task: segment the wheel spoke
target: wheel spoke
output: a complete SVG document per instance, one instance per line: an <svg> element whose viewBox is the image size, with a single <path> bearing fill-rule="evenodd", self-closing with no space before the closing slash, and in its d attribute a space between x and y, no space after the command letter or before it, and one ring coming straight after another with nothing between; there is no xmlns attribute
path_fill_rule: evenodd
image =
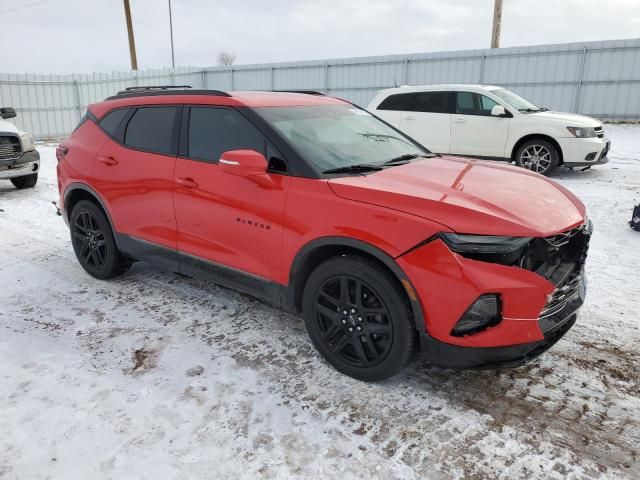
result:
<svg viewBox="0 0 640 480"><path fill-rule="evenodd" d="M335 353L341 353L342 351L349 343L348 339L346 335L343 335L339 340L332 345L330 345L331 350Z"/></svg>
<svg viewBox="0 0 640 480"><path fill-rule="evenodd" d="M316 303L316 308L318 312L319 313L325 317L333 321L337 321L338 320L340 316L340 312L336 310L333 310L326 306L319 303Z"/></svg>
<svg viewBox="0 0 640 480"><path fill-rule="evenodd" d="M104 251L100 248L96 248L95 250L96 254L96 258L98 259L99 265L103 265L104 264L106 259L105 256L106 256Z"/></svg>
<svg viewBox="0 0 640 480"><path fill-rule="evenodd" d="M370 334L385 335L389 335L391 332L391 326L388 324L369 323L366 327L366 331Z"/></svg>
<svg viewBox="0 0 640 480"><path fill-rule="evenodd" d="M338 333L342 331L338 324L331 324L331 325L324 334L324 336L325 340L330 342Z"/></svg>
<svg viewBox="0 0 640 480"><path fill-rule="evenodd" d="M348 285L347 278L343 276L339 278L339 284L340 300L341 302L346 303L348 300L349 293L348 292Z"/></svg>
<svg viewBox="0 0 640 480"><path fill-rule="evenodd" d="M352 344L356 355L364 367L369 364L369 360L366 354L362 341L360 337L356 337Z"/></svg>
<svg viewBox="0 0 640 480"><path fill-rule="evenodd" d="M355 305L359 307L362 307L362 298L363 300L362 293L362 283L359 281L355 281Z"/></svg>

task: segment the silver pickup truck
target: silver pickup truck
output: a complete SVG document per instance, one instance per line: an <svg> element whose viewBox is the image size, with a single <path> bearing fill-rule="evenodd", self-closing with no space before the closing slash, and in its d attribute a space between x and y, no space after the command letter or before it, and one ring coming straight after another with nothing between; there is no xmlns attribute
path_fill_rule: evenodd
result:
<svg viewBox="0 0 640 480"><path fill-rule="evenodd" d="M0 109L0 180L5 179L9 179L17 189L30 188L35 186L37 182L40 165L40 157L38 152L35 147L31 134L20 130L13 124L5 120L17 116L13 108L5 107Z"/></svg>

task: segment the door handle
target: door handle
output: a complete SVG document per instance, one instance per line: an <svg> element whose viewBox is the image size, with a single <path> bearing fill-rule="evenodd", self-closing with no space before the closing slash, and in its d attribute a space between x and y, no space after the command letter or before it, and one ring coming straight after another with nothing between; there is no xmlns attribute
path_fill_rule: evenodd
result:
<svg viewBox="0 0 640 480"><path fill-rule="evenodd" d="M191 178L176 178L176 183L188 188L196 188L198 187L198 183Z"/></svg>
<svg viewBox="0 0 640 480"><path fill-rule="evenodd" d="M98 157L98 161L108 166L113 166L118 165L118 162L115 158L111 156L102 156L102 155Z"/></svg>
<svg viewBox="0 0 640 480"><path fill-rule="evenodd" d="M457 118L453 120L454 123L463 124L461 123L466 123L466 119L462 118Z"/></svg>

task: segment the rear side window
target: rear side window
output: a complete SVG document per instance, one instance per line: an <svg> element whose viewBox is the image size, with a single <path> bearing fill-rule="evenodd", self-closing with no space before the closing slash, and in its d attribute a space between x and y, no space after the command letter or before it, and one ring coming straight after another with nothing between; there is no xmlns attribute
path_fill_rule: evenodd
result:
<svg viewBox="0 0 640 480"><path fill-rule="evenodd" d="M265 155L265 137L243 115L232 109L224 108L192 107L190 111L188 143L188 157L213 162L218 162L222 154L226 151L241 149L253 149Z"/></svg>
<svg viewBox="0 0 640 480"><path fill-rule="evenodd" d="M111 137L115 137L118 128L122 121L126 116L129 111L128 107L111 111L107 115L103 117L99 124Z"/></svg>
<svg viewBox="0 0 640 480"><path fill-rule="evenodd" d="M125 134L124 143L128 146L134 148L161 154L172 154L172 138L176 113L176 107L145 107L143 108L138 108L131 118L127 126Z"/></svg>
<svg viewBox="0 0 640 480"><path fill-rule="evenodd" d="M449 103L450 101L450 92L420 92L417 93L413 103L413 111L421 112L440 113L450 113Z"/></svg>
<svg viewBox="0 0 640 480"><path fill-rule="evenodd" d="M397 94L391 95L381 102L381 103L377 108L377 110L409 111L411 111L411 107L413 99L415 95L414 93L406 93L404 94Z"/></svg>

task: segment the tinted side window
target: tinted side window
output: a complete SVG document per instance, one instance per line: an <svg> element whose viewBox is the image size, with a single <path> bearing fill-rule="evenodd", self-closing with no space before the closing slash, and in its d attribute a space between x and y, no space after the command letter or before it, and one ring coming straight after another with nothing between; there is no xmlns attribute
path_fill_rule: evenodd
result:
<svg viewBox="0 0 640 480"><path fill-rule="evenodd" d="M189 158L218 162L223 152L240 149L253 149L265 155L265 138L243 115L232 109L225 108L191 107L189 122L188 148Z"/></svg>
<svg viewBox="0 0 640 480"><path fill-rule="evenodd" d="M120 124L127 114L129 110L128 108L124 108L111 111L107 115L103 117L99 124L110 136L114 137L118 128Z"/></svg>
<svg viewBox="0 0 640 480"><path fill-rule="evenodd" d="M416 95L413 93L408 93L404 94L397 94L391 95L381 102L381 103L377 108L377 110L384 110L407 111L411 111L411 106L413 98Z"/></svg>
<svg viewBox="0 0 640 480"><path fill-rule="evenodd" d="M421 92L417 93L413 103L413 110L420 112L443 113L450 113L449 104L450 92Z"/></svg>
<svg viewBox="0 0 640 480"><path fill-rule="evenodd" d="M125 134L124 143L129 146L143 150L164 154L171 154L172 138L176 111L176 107L146 107L137 109L131 118L127 126Z"/></svg>

